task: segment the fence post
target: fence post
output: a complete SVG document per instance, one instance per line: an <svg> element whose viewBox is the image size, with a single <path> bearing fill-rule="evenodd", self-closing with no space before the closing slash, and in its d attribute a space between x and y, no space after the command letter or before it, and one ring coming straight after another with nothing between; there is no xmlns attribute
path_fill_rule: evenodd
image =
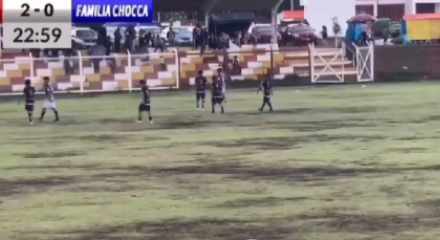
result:
<svg viewBox="0 0 440 240"><path fill-rule="evenodd" d="M179 65L180 65L179 61L178 52L178 48L174 48L173 51L175 55L176 72L176 88L179 89L180 89L180 70Z"/></svg>
<svg viewBox="0 0 440 240"><path fill-rule="evenodd" d="M345 84L345 54L343 42L341 42L341 46L342 48L340 54L341 52L342 71L342 80Z"/></svg>
<svg viewBox="0 0 440 240"><path fill-rule="evenodd" d="M32 82L34 82L35 74L34 62L32 52L29 52L30 66L30 78Z"/></svg>
<svg viewBox="0 0 440 240"><path fill-rule="evenodd" d="M375 44L371 44L370 49L370 76L371 74L370 79L371 77L374 82L375 74L374 67L374 63L375 59L374 58L374 54Z"/></svg>
<svg viewBox="0 0 440 240"><path fill-rule="evenodd" d="M273 79L274 77L274 55L273 46L271 43L270 48L270 73L269 71L270 77L271 75Z"/></svg>
<svg viewBox="0 0 440 240"><path fill-rule="evenodd" d="M82 55L80 50L77 51L78 59L79 75L81 76L80 81L80 94L83 94L84 90L84 84L85 78L83 68L83 62Z"/></svg>
<svg viewBox="0 0 440 240"><path fill-rule="evenodd" d="M130 52L127 48L127 56L128 60L127 58L128 70L128 83L129 91L131 94L132 90L132 76L133 78L132 69L132 57Z"/></svg>
<svg viewBox="0 0 440 240"><path fill-rule="evenodd" d="M315 77L314 64L314 57L315 59L314 52L314 47L313 43L311 43L308 45L309 49L309 61L310 73L311 83L313 83L315 82L314 75Z"/></svg>

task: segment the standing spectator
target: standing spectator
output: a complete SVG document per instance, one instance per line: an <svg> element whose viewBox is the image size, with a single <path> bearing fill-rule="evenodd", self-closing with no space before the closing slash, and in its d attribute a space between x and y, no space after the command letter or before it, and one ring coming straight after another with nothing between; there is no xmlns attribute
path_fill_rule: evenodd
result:
<svg viewBox="0 0 440 240"><path fill-rule="evenodd" d="M217 40L217 39L214 34L212 34L209 36L208 43L208 47L213 50L218 49Z"/></svg>
<svg viewBox="0 0 440 240"><path fill-rule="evenodd" d="M127 28L125 32L125 46L126 50L132 52L133 50L133 44L134 40L136 37L136 31L133 26L131 26Z"/></svg>
<svg viewBox="0 0 440 240"><path fill-rule="evenodd" d="M389 28L389 26L385 27L383 30L383 34L382 32L383 37L384 45L386 45L389 38L390 33Z"/></svg>
<svg viewBox="0 0 440 240"><path fill-rule="evenodd" d="M237 75L241 75L241 67L239 63L238 58L237 56L234 56L233 63L232 62L232 67L233 73Z"/></svg>
<svg viewBox="0 0 440 240"><path fill-rule="evenodd" d="M321 36L322 34L322 39L327 39L328 38L328 34L326 26L323 25L322 27Z"/></svg>
<svg viewBox="0 0 440 240"><path fill-rule="evenodd" d="M170 26L170 29L167 34L167 38L169 45L169 46L174 47L175 45L175 36L176 34L172 28Z"/></svg>
<svg viewBox="0 0 440 240"><path fill-rule="evenodd" d="M152 44L153 38L153 34L150 32L148 32L145 37L146 46L148 47L153 46L153 42Z"/></svg>
<svg viewBox="0 0 440 240"><path fill-rule="evenodd" d="M206 30L207 29L200 29L199 39L200 43L200 54L203 54L206 48L207 43L208 39L208 34Z"/></svg>
<svg viewBox="0 0 440 240"><path fill-rule="evenodd" d="M164 52L165 49L164 44L159 34L158 33L154 39L154 45L153 43L155 50L154 48L154 52L157 52L157 50L161 50L159 51Z"/></svg>
<svg viewBox="0 0 440 240"><path fill-rule="evenodd" d="M92 58L92 63L94 71L97 75L100 71L100 63L102 59L106 52L106 48L104 46L97 44L96 44L89 49L89 54Z"/></svg>
<svg viewBox="0 0 440 240"><path fill-rule="evenodd" d="M249 44L249 40L250 36L249 33L245 32L244 31L240 40L240 46Z"/></svg>
<svg viewBox="0 0 440 240"><path fill-rule="evenodd" d="M120 30L121 30L120 27L118 27L115 32L114 35L114 47L115 52L119 53L121 49L121 42L122 36Z"/></svg>

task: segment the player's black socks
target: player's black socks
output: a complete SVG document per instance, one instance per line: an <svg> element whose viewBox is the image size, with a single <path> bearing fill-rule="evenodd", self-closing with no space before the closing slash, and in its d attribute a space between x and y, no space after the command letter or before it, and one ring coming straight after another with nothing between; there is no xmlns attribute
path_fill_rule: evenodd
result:
<svg viewBox="0 0 440 240"><path fill-rule="evenodd" d="M40 120L43 120L46 112L46 109L43 109L40 116Z"/></svg>
<svg viewBox="0 0 440 240"><path fill-rule="evenodd" d="M138 115L138 121L142 121L142 112L139 112Z"/></svg>
<svg viewBox="0 0 440 240"><path fill-rule="evenodd" d="M274 111L273 110L271 102L266 103L268 104L270 111Z"/></svg>
<svg viewBox="0 0 440 240"><path fill-rule="evenodd" d="M264 100L263 103L260 109L260 111L263 111L266 104L266 103Z"/></svg>
<svg viewBox="0 0 440 240"><path fill-rule="evenodd" d="M212 113L215 113L215 105L213 103L212 108Z"/></svg>
<svg viewBox="0 0 440 240"><path fill-rule="evenodd" d="M226 111L224 111L224 107L225 106L221 105L221 112L222 114Z"/></svg>
<svg viewBox="0 0 440 240"><path fill-rule="evenodd" d="M151 114L152 113L148 111L149 121L151 122L153 119Z"/></svg>
<svg viewBox="0 0 440 240"><path fill-rule="evenodd" d="M202 104L201 105L203 110L205 107L205 103L202 99Z"/></svg>
<svg viewBox="0 0 440 240"><path fill-rule="evenodd" d="M54 113L55 117L55 121L59 121L59 113L56 109L52 109Z"/></svg>

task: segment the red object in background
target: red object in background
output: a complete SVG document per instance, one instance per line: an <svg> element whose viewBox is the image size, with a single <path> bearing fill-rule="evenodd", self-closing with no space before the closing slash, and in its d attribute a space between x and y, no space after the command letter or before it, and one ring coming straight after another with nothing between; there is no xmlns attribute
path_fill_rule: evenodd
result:
<svg viewBox="0 0 440 240"><path fill-rule="evenodd" d="M4 23L3 22L3 0L0 0L0 24Z"/></svg>
<svg viewBox="0 0 440 240"><path fill-rule="evenodd" d="M282 19L287 20L302 20L306 19L304 17L304 11L285 11L284 14L284 18Z"/></svg>

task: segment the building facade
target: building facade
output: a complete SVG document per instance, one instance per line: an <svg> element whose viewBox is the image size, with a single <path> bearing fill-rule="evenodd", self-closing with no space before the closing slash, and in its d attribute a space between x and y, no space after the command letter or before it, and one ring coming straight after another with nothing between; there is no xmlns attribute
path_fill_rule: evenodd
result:
<svg viewBox="0 0 440 240"><path fill-rule="evenodd" d="M356 0L356 12L358 13L365 12L378 17L379 18L390 18L393 20L400 20L405 15L413 14L434 13L440 13L440 0Z"/></svg>

